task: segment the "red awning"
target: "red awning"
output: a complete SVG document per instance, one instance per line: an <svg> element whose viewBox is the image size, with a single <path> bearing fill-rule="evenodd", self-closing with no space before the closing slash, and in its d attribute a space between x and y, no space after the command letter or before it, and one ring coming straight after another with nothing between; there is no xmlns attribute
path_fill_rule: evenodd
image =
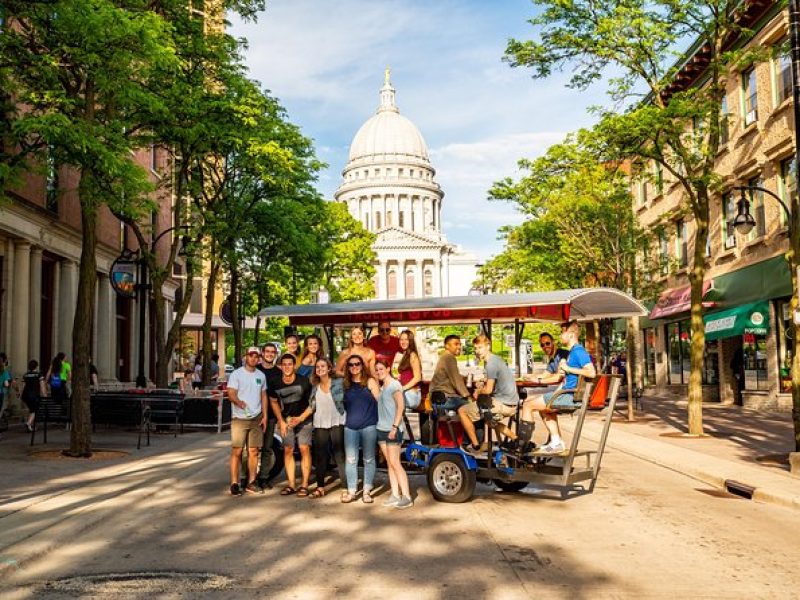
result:
<svg viewBox="0 0 800 600"><path fill-rule="evenodd" d="M649 316L650 320L660 319L689 311L691 307L691 286L687 285L682 287L665 291L660 296ZM706 280L703 284L703 298L713 289L713 280ZM712 301L704 301L703 306L707 308L717 305Z"/></svg>

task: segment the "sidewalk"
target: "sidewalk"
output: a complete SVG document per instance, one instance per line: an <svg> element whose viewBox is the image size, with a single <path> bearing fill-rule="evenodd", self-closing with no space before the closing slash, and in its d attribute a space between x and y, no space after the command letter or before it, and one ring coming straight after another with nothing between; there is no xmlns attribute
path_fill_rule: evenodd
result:
<svg viewBox="0 0 800 600"><path fill-rule="evenodd" d="M765 413L716 404L705 404L703 408L704 429L707 435L701 438L683 436L687 431L686 400L653 396L643 399L643 410L637 413L636 422L628 422L619 404L614 418L608 440L608 448L629 454L686 475L722 489L726 488L726 480L754 488L752 499L800 510L800 478L791 475L787 464L780 462L777 457L793 450L793 429L790 413ZM592 414L586 419L583 439L598 441L602 415ZM563 419L562 426L571 431L571 419Z"/></svg>

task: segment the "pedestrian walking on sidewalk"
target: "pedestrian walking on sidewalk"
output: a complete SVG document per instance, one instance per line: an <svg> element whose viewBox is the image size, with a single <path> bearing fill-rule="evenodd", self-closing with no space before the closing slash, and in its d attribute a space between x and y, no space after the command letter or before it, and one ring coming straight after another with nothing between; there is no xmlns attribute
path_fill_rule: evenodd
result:
<svg viewBox="0 0 800 600"><path fill-rule="evenodd" d="M33 426L41 399L43 384L43 378L39 369L38 361L34 360L30 360L28 366L28 371L22 376L23 384L23 388L21 398L29 410L29 414L26 423L27 428L29 432L33 430Z"/></svg>

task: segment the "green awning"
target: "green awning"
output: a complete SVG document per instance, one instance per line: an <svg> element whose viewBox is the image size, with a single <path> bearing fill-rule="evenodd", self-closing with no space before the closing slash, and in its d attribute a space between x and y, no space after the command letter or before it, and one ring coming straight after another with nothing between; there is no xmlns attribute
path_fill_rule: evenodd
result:
<svg viewBox="0 0 800 600"><path fill-rule="evenodd" d="M720 307L731 307L754 302L792 296L791 279L788 264L783 255L780 255L725 274L714 277L714 287L707 296L712 300L717 300Z"/></svg>
<svg viewBox="0 0 800 600"><path fill-rule="evenodd" d="M769 318L769 307L767 302L757 302L704 315L706 341L716 340L746 334L764 335L768 334Z"/></svg>

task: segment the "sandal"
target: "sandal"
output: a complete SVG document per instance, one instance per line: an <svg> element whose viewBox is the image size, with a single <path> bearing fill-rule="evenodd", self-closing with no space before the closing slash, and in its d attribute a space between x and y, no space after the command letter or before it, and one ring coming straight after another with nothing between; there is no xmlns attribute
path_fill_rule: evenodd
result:
<svg viewBox="0 0 800 600"><path fill-rule="evenodd" d="M312 499L320 498L321 497L325 496L326 493L325 488L319 487L318 487L308 496Z"/></svg>
<svg viewBox="0 0 800 600"><path fill-rule="evenodd" d="M308 497L309 495L309 491L307 487L303 486L302 486L298 488L297 492L297 496L300 497Z"/></svg>
<svg viewBox="0 0 800 600"><path fill-rule="evenodd" d="M280 495L285 496L291 495L296 493L296 491L293 487L289 486L287 486L281 490Z"/></svg>
<svg viewBox="0 0 800 600"><path fill-rule="evenodd" d="M362 497L362 501L367 504L371 504L375 501L374 500L371 495L371 491L364 491Z"/></svg>
<svg viewBox="0 0 800 600"><path fill-rule="evenodd" d="M355 500L355 496L350 494L349 492L344 492L341 494L340 501L343 503L350 503L354 501Z"/></svg>

